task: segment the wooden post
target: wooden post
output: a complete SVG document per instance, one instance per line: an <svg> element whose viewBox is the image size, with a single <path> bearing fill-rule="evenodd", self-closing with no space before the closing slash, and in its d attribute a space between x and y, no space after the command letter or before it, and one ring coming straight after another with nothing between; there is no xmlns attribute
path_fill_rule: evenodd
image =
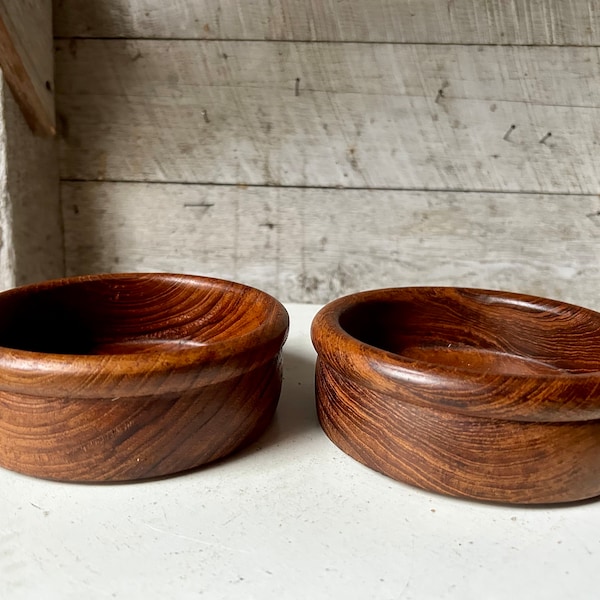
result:
<svg viewBox="0 0 600 600"><path fill-rule="evenodd" d="M55 135L55 120L53 82L52 11L52 0L0 0L0 68L32 131L41 135Z"/></svg>
<svg viewBox="0 0 600 600"><path fill-rule="evenodd" d="M53 67L51 1L47 0L11 2L7 0L0 0L0 79L0 289L62 275L64 270L62 229L60 211L56 143L50 136L54 131ZM40 137L32 132L47 136Z"/></svg>

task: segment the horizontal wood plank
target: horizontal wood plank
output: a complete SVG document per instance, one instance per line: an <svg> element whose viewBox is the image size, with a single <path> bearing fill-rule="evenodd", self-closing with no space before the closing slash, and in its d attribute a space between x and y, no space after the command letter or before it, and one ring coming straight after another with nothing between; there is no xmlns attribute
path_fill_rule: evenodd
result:
<svg viewBox="0 0 600 600"><path fill-rule="evenodd" d="M600 198L588 196L557 196L479 193L371 191L266 188L164 184L100 183L62 183L62 199L68 274L114 271L165 271L197 273L232 279L262 288L285 301L322 303L343 294L374 287L447 284L513 290L553 297L600 309L597 291L600 287Z"/></svg>
<svg viewBox="0 0 600 600"><path fill-rule="evenodd" d="M105 0L94 2L87 0L55 0L55 26L57 35L67 37L167 38L265 40L391 42L419 43L600 45L600 6L596 0L299 0L256 0L240 2L236 0Z"/></svg>
<svg viewBox="0 0 600 600"><path fill-rule="evenodd" d="M60 145L61 175L64 179L153 181L267 185L548 192L565 193L600 193L600 80L597 75L598 52L596 48L477 47L451 46L237 42L88 40L57 43L58 107L63 135Z"/></svg>

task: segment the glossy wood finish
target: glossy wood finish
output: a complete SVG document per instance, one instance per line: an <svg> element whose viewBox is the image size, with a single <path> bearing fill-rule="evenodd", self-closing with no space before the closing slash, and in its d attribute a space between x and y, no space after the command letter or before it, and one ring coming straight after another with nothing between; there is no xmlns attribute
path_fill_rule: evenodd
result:
<svg viewBox="0 0 600 600"><path fill-rule="evenodd" d="M45 478L74 481L120 481L160 476L192 468L225 456L260 435L274 414L281 389L281 349L287 335L288 317L283 305L263 292L235 283L209 278L163 274L126 274L79 277L19 288L0 294L0 464L6 468Z"/></svg>
<svg viewBox="0 0 600 600"><path fill-rule="evenodd" d="M551 503L572 501L600 495L600 314L575 306L531 296L472 289L442 288L400 288L359 293L339 299L323 308L313 322L312 337L319 356L316 381L319 418L327 435L345 452L366 465L399 480L436 492L485 500L516 503Z"/></svg>

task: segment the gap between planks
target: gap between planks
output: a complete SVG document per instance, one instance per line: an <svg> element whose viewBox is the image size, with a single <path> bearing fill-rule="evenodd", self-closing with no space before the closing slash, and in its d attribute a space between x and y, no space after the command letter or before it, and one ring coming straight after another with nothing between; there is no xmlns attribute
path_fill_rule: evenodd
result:
<svg viewBox="0 0 600 600"><path fill-rule="evenodd" d="M450 188L398 187L336 186L302 185L272 185L235 183L213 182L149 180L115 179L61 178L60 183L113 184L166 185L196 186L200 187L207 186L242 189L251 188L261 188L273 190L282 189L294 189L349 191L379 191L396 192L441 193L486 194L556 196L598 197L600 194L588 192L574 193L566 193L558 191L516 190L472 189Z"/></svg>
<svg viewBox="0 0 600 600"><path fill-rule="evenodd" d="M506 47L529 48L560 48L564 49L581 48L600 48L600 44L563 44L559 45L546 43L534 44L497 43L468 42L464 43L452 42L426 42L392 41L379 40L374 41L322 39L317 40L305 39L286 40L263 38L208 38L186 37L156 37L138 36L134 37L114 36L95 36L91 37L74 35L76 36L54 36L54 41L131 41L174 42L239 43L267 43L290 44L309 44L314 45L321 44L381 46L434 46L451 47L455 46L464 47Z"/></svg>

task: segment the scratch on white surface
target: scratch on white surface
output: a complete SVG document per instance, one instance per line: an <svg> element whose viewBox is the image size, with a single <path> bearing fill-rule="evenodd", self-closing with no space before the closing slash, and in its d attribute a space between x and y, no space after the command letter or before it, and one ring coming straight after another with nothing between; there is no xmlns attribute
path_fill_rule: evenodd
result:
<svg viewBox="0 0 600 600"><path fill-rule="evenodd" d="M0 598L11 597L12 592L23 587L27 580L26 572L28 564L24 557L20 556L19 552L20 532L13 530L7 531L0 531Z"/></svg>
<svg viewBox="0 0 600 600"><path fill-rule="evenodd" d="M231 547L226 545L214 542L208 542L195 537L189 536L160 528L157 527L148 523L142 522L143 525L156 532L168 535L207 546L240 553L249 554L249 551Z"/></svg>
<svg viewBox="0 0 600 600"><path fill-rule="evenodd" d="M397 598L401 598L408 589L410 585L411 581L413 577L414 567L415 545L415 536L413 533L411 536L411 560L409 564L408 577L407 575L406 581Z"/></svg>
<svg viewBox="0 0 600 600"><path fill-rule="evenodd" d="M228 519L228 520L223 523L223 525L227 525L229 524L238 518L239 515L238 514L234 514L233 516Z"/></svg>

